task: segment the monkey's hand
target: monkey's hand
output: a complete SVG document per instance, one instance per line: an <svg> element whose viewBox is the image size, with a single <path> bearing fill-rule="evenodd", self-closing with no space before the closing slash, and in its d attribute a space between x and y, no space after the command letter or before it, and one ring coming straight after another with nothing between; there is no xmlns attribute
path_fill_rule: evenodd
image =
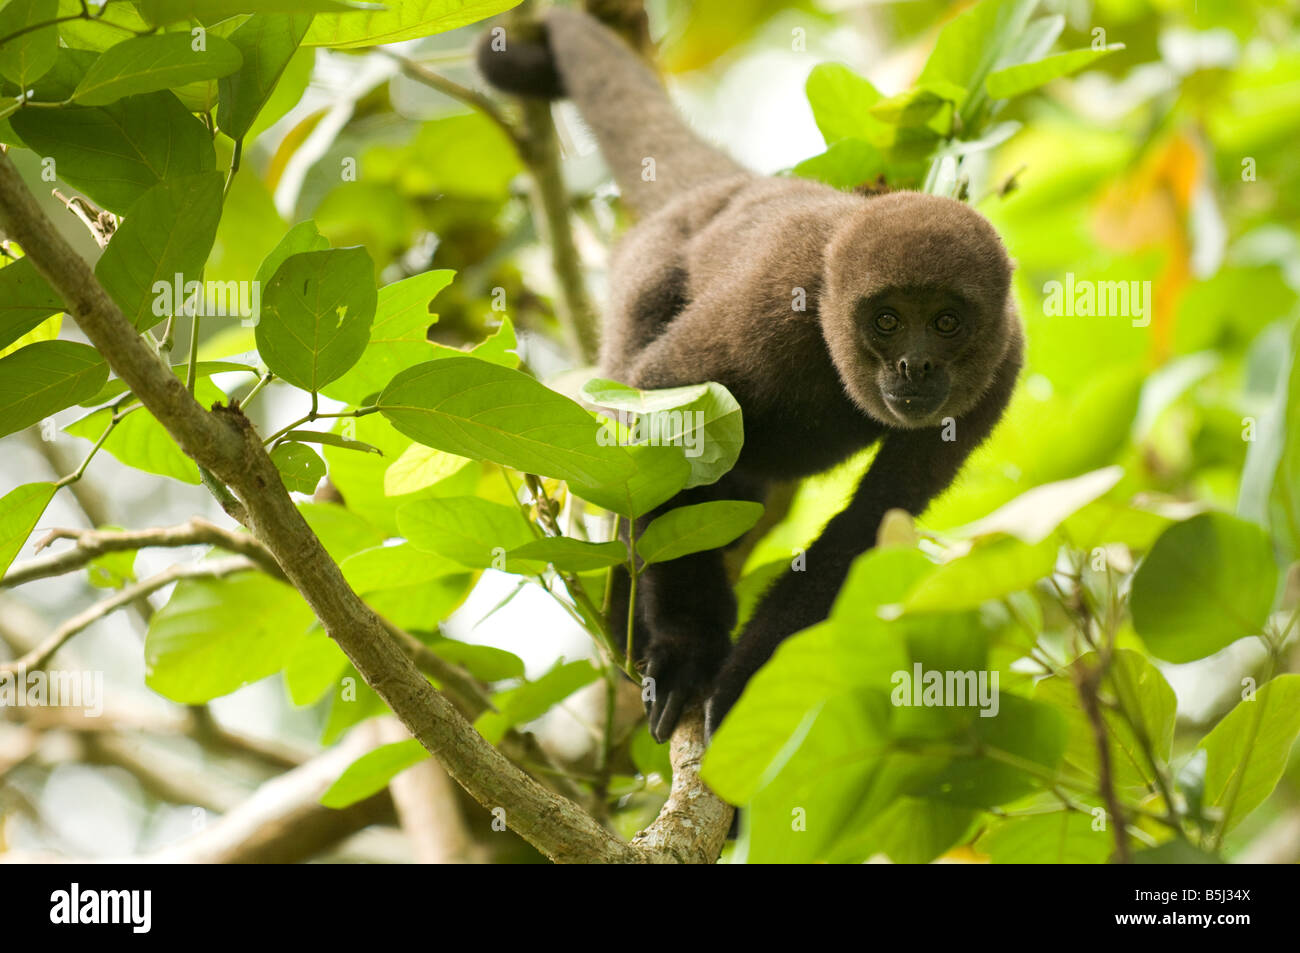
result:
<svg viewBox="0 0 1300 953"><path fill-rule="evenodd" d="M693 704L702 702L708 697L720 669L731 648L727 632L723 630L718 637L702 638L696 633L686 636L658 636L649 645L642 666L644 675L643 693L650 731L655 740L661 743L668 740L683 712Z"/></svg>

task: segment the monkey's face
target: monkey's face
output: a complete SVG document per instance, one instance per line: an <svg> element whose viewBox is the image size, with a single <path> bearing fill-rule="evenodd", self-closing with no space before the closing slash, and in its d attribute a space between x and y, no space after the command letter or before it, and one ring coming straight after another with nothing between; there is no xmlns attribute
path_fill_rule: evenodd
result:
<svg viewBox="0 0 1300 953"><path fill-rule="evenodd" d="M986 390L1009 342L1011 314L1008 303L1011 264L995 231L981 216L960 202L916 193L893 193L868 201L862 219L846 224L832 242L820 311L824 337L848 394L868 415L892 427L911 429L937 426L968 411Z"/></svg>

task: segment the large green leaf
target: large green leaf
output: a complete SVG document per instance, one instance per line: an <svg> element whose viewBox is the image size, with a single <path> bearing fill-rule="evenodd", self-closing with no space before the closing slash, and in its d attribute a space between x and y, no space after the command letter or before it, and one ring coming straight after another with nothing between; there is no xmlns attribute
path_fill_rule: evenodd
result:
<svg viewBox="0 0 1300 953"><path fill-rule="evenodd" d="M296 52L311 20L309 15L289 15L259 14L250 18L230 35L229 41L242 56L242 66L221 80L217 122L219 128L232 139L241 140L247 135L259 113L269 100L280 78Z"/></svg>
<svg viewBox="0 0 1300 953"><path fill-rule="evenodd" d="M393 778L407 769L430 758L429 752L414 738L381 746L367 753L354 761L320 798L320 803L327 807L340 809L362 800L384 789Z"/></svg>
<svg viewBox="0 0 1300 953"><path fill-rule="evenodd" d="M1249 445L1245 467L1242 474L1238 510L1240 515L1270 529L1285 554L1294 559L1300 556L1300 321L1294 321L1290 328L1277 335L1281 360L1269 406L1260 420L1254 441Z"/></svg>
<svg viewBox="0 0 1300 953"><path fill-rule="evenodd" d="M754 526L765 510L762 504L754 502L724 500L679 507L673 509L652 521L636 542L637 553L647 564L671 560L692 553L715 549L735 540Z"/></svg>
<svg viewBox="0 0 1300 953"><path fill-rule="evenodd" d="M477 720L474 725L489 742L496 744L511 727L539 718L555 705L599 677L599 670L588 661L582 660L568 663L561 662L540 678L494 697L493 701L497 711L484 712Z"/></svg>
<svg viewBox="0 0 1300 953"><path fill-rule="evenodd" d="M385 44L437 34L480 21L516 6L520 0L387 0L384 11L357 13L322 13L317 16L305 40L305 44L345 48Z"/></svg>
<svg viewBox="0 0 1300 953"><path fill-rule="evenodd" d="M339 377L356 362L366 348L376 307L374 265L366 249L358 247L298 253L282 262L264 290L261 317L255 330L259 350L269 369L291 384L313 392Z"/></svg>
<svg viewBox="0 0 1300 953"><path fill-rule="evenodd" d="M23 258L0 267L0 349L5 348L35 328L47 318L64 310L62 301L38 272L29 258Z"/></svg>
<svg viewBox="0 0 1300 953"><path fill-rule="evenodd" d="M1221 513L1205 513L1169 527L1159 538L1133 577L1131 603L1134 626L1154 656L1173 662L1188 662L1213 654L1237 639L1261 633L1277 589L1278 571L1268 535L1256 525Z"/></svg>
<svg viewBox="0 0 1300 953"><path fill-rule="evenodd" d="M470 357L430 361L400 372L382 393L378 402L381 412L399 431L426 445L473 459L482 459L522 471L596 486L622 482L632 475L633 461L621 448L601 446L596 420L578 405L524 373Z"/></svg>
<svg viewBox="0 0 1300 953"><path fill-rule="evenodd" d="M1113 44L1104 49L1084 48L1061 53L1033 62L1003 68L989 74L986 81L986 89L992 98L1010 98L1040 87L1053 80L1079 71L1111 53L1124 49L1124 44Z"/></svg>
<svg viewBox="0 0 1300 953"><path fill-rule="evenodd" d="M507 555L535 538L519 511L511 507L476 497L450 497L415 501L401 506L397 512L398 528L416 549L452 559L470 568L496 568L508 571L533 572L545 566L545 559L511 560Z"/></svg>
<svg viewBox="0 0 1300 953"><path fill-rule="evenodd" d="M169 89L191 82L224 76L239 68L242 61L240 51L230 42L216 35L206 35L202 50L195 50L192 36L186 32L130 38L107 49L89 69L73 94L73 100L81 105L95 106L106 105L128 96Z"/></svg>
<svg viewBox="0 0 1300 953"><path fill-rule="evenodd" d="M183 283L199 280L215 237L221 214L223 180L219 173L212 172L164 181L150 189L133 205L130 213L115 234L95 267L96 276L136 328L145 331L166 319L168 310L177 310L172 290L179 274Z"/></svg>
<svg viewBox="0 0 1300 953"><path fill-rule="evenodd" d="M1092 815L1061 809L1034 815L1008 818L995 822L976 843L975 850L988 855L992 863L1025 864L1097 864L1106 862L1114 848L1114 835L1108 827L1094 829Z"/></svg>
<svg viewBox="0 0 1300 953"><path fill-rule="evenodd" d="M282 13L310 13L322 11L343 11L363 9L345 0L136 0L136 5L147 21L156 26L187 20L195 19L211 22L242 14Z"/></svg>
<svg viewBox="0 0 1300 953"><path fill-rule="evenodd" d="M107 380L108 366L96 350L88 345L65 341L47 341L28 345L0 360L0 437L21 430L96 393Z"/></svg>
<svg viewBox="0 0 1300 953"><path fill-rule="evenodd" d="M57 488L54 483L45 482L25 484L16 488L0 499L0 577L7 570L36 526Z"/></svg>
<svg viewBox="0 0 1300 953"><path fill-rule="evenodd" d="M200 704L279 671L294 654L315 618L295 589L258 573L248 573L222 580L185 580L178 584L167 604L152 617L145 643L146 683L165 697L184 704Z"/></svg>
<svg viewBox="0 0 1300 953"><path fill-rule="evenodd" d="M903 602L905 610L915 612L949 611L975 608L987 600L1000 598L1014 592L1030 588L1036 580L1052 572L1059 544L1050 537L1032 546L1014 538L998 538L978 544L967 554L942 565L918 584Z"/></svg>
<svg viewBox="0 0 1300 953"><path fill-rule="evenodd" d="M26 90L53 67L58 47L58 32L54 24L34 30L27 29L41 23L48 23L56 17L58 7L57 0L10 0L0 11L0 38L19 34L0 45L0 75L17 84L22 90Z"/></svg>
<svg viewBox="0 0 1300 953"><path fill-rule="evenodd" d="M322 389L326 395L356 404L379 392L401 371L437 357L437 347L427 339L428 328L437 318L429 312L432 299L452 282L455 272L446 268L422 273L379 289L375 316L368 345L363 355L346 373Z"/></svg>
<svg viewBox="0 0 1300 953"><path fill-rule="evenodd" d="M815 66L808 76L805 89L816 123L829 147L842 140L863 139L874 141L885 134L883 122L871 114L871 108L881 99L881 95L869 81L859 76L846 66L836 63L826 63Z"/></svg>
<svg viewBox="0 0 1300 953"><path fill-rule="evenodd" d="M1252 698L1241 701L1197 746L1207 752L1203 804L1222 812L1221 824L1225 830L1233 828L1270 795L1285 770L1291 750L1300 731L1300 675L1284 674L1264 685Z"/></svg>
<svg viewBox="0 0 1300 953"><path fill-rule="evenodd" d="M681 447L691 471L686 487L711 484L734 466L743 444L743 426L741 409L737 401L722 385L715 382L661 390L640 390L613 381L594 379L584 386L584 393L595 403L601 406L638 415L631 435L637 442Z"/></svg>
<svg viewBox="0 0 1300 953"><path fill-rule="evenodd" d="M54 159L57 175L109 210L124 214L139 197L163 180L214 170L215 154L211 133L168 91L124 98L108 106L59 109L23 109L9 120L24 143L41 155Z"/></svg>
<svg viewBox="0 0 1300 953"><path fill-rule="evenodd" d="M984 87L986 78L996 65L1020 40L1030 16L1037 5L1037 0L983 0L964 11L944 26L918 80L918 84L944 81L966 89L970 94L960 110L964 128L973 128L976 114L985 102Z"/></svg>
<svg viewBox="0 0 1300 953"><path fill-rule="evenodd" d="M92 19L77 18L67 20L59 25L59 34L66 46L73 49L101 52L121 42L131 32L146 33L151 27L140 15L133 4L115 2L99 8L99 13ZM58 14L60 19L79 15L82 10L82 0L58 0Z"/></svg>

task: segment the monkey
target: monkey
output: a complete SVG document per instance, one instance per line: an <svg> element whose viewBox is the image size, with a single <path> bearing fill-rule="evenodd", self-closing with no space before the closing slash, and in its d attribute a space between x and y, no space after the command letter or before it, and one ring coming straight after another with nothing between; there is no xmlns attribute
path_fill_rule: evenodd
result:
<svg viewBox="0 0 1300 953"><path fill-rule="evenodd" d="M677 113L654 71L603 24L578 10L552 9L529 29L490 30L477 49L478 68L491 85L508 94L547 99L570 98L592 131L623 198L637 218L610 255L608 303L600 348L600 373L639 388L668 388L715 380L726 387L741 406L745 439L734 468L712 485L688 489L636 521L638 534L656 516L678 506L720 499L762 500L772 484L820 473L875 444L876 454L845 507L827 523L805 554L764 593L733 645L738 609L720 548L646 566L638 577L633 621L636 662L651 685L647 709L650 732L662 743L688 707L703 703L710 740L750 680L786 638L827 618L854 559L874 546L884 513L897 507L917 517L952 483L968 457L991 433L1008 404L1023 362L1024 335L1010 290L1013 264L994 226L964 202L919 192L848 193L808 179L755 174L697 135ZM625 618L630 580L625 572L614 581L611 620Z"/></svg>

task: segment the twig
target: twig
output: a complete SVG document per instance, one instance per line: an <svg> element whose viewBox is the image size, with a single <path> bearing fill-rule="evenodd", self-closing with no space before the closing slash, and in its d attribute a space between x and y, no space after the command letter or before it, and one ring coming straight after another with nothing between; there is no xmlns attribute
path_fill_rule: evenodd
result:
<svg viewBox="0 0 1300 953"><path fill-rule="evenodd" d="M251 561L242 557L233 557L225 560L217 560L191 565L175 565L147 579L124 588L109 598L97 603L65 622L43 642L13 662L0 664L0 673L17 673L40 668L71 638L95 622L137 599L181 579L190 578L217 578L234 573L258 568Z"/></svg>

